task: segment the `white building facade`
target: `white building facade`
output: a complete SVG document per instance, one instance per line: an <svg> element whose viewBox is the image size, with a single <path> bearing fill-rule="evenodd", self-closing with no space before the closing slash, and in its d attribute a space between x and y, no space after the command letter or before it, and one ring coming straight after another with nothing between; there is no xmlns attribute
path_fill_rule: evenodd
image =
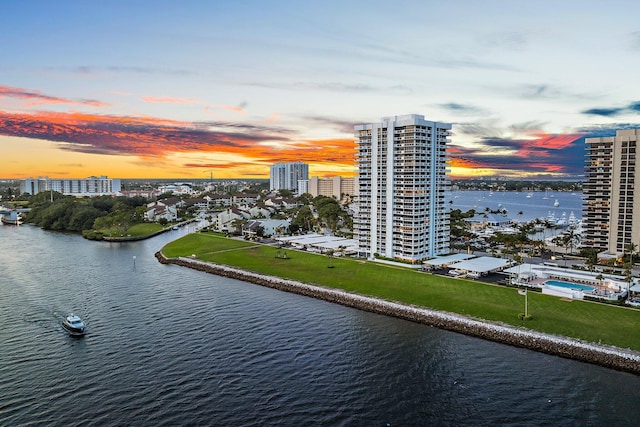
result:
<svg viewBox="0 0 640 427"><path fill-rule="evenodd" d="M309 180L309 165L301 162L291 162L287 163L278 163L271 166L270 175L270 190L287 190L298 191L298 180Z"/></svg>
<svg viewBox="0 0 640 427"><path fill-rule="evenodd" d="M306 193L309 193L309 185L310 181L308 180L298 180L297 194L295 195L299 196Z"/></svg>
<svg viewBox="0 0 640 427"><path fill-rule="evenodd" d="M20 181L20 194L26 193L32 195L39 194L37 193L47 191L47 179L40 177L36 179L32 178L24 179Z"/></svg>
<svg viewBox="0 0 640 427"><path fill-rule="evenodd" d="M55 191L65 195L84 196L90 196L113 195L121 191L121 183L120 179L110 179L106 176L95 177L95 176L79 179L59 179L39 178L35 180L31 178L21 181L20 186L21 192L25 192L33 195L45 191Z"/></svg>
<svg viewBox="0 0 640 427"><path fill-rule="evenodd" d="M449 252L450 239L448 210L445 204L445 192L448 188L446 146L449 141L451 124L428 121L422 115L404 115L400 116L383 117L379 123L358 125L354 127L356 143L356 164L358 168L358 207L354 222L354 230L361 255L371 258L377 255L393 259L416 262Z"/></svg>

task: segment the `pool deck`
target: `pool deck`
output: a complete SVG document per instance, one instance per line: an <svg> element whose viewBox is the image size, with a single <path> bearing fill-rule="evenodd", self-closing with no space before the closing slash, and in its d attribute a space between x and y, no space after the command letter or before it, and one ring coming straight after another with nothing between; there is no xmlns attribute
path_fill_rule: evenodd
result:
<svg viewBox="0 0 640 427"><path fill-rule="evenodd" d="M573 290L582 292L585 295L590 296L594 296L603 298L608 299L617 298L618 292L612 291L609 287L602 285L595 285L591 283L587 284L579 284L585 286L589 286L595 289L591 291L580 289L573 289ZM552 280L561 281L557 279L547 278L534 278L529 280L522 284L529 286L542 288L546 287L545 282ZM561 280L564 282L572 283L566 280ZM571 289L573 288L559 287L566 289ZM553 284L548 286L554 286Z"/></svg>
<svg viewBox="0 0 640 427"><path fill-rule="evenodd" d="M563 281L550 279L544 282L544 286L553 286L572 289L575 290L579 290L585 292L591 292L597 289L594 285L589 284L589 285L582 284L569 281Z"/></svg>

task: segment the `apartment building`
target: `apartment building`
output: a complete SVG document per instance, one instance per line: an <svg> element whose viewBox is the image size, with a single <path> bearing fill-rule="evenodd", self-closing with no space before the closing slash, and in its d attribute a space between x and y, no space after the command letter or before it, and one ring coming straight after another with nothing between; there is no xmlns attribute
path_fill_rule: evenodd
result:
<svg viewBox="0 0 640 427"><path fill-rule="evenodd" d="M637 146L640 139L640 129L617 130L615 137L586 138L585 169L585 182L583 186L584 201L583 210L583 237L582 241L585 246L594 247L611 256L619 256L623 254L630 243L640 246L640 216L632 213L640 211L640 181L635 173L638 168Z"/></svg>
<svg viewBox="0 0 640 427"><path fill-rule="evenodd" d="M40 178L34 179L35 178L22 179L19 184L20 188L20 194L26 193L32 195L34 195L47 190L47 179L39 177Z"/></svg>
<svg viewBox="0 0 640 427"><path fill-rule="evenodd" d="M450 134L451 124L429 121L420 115L382 117L379 123L363 124L354 126L356 145L356 163L358 170L358 207L354 222L354 230L361 255L371 258L377 254L389 258L417 262L449 251L449 216L445 201L445 192L448 188L446 146Z"/></svg>
<svg viewBox="0 0 640 427"><path fill-rule="evenodd" d="M309 165L301 162L290 162L288 163L278 163L271 166L270 173L270 190L287 190L298 191L298 182L301 180L309 180Z"/></svg>
<svg viewBox="0 0 640 427"><path fill-rule="evenodd" d="M352 198L356 195L357 189L357 178L346 178L339 176L333 176L335 177L326 178L312 177L305 183L308 193L315 197L319 196L334 197L339 201L348 196Z"/></svg>
<svg viewBox="0 0 640 427"><path fill-rule="evenodd" d="M121 183L120 179L110 179L106 176L95 177L95 176L79 179L51 179L47 177L35 179L31 178L20 181L20 192L34 195L44 191L55 191L65 195L86 196L114 195L121 191Z"/></svg>

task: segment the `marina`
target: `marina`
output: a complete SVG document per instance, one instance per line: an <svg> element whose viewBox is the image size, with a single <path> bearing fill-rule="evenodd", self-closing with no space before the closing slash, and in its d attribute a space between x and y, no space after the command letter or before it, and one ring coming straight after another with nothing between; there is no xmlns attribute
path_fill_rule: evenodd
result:
<svg viewBox="0 0 640 427"><path fill-rule="evenodd" d="M539 191L535 192L500 192L478 191L453 191L445 195L446 202L453 209L459 209L466 211L473 209L480 213L490 210L496 211L501 210L506 210L506 216L516 222L524 222L539 219L543 220L548 219L560 220L564 217L567 221L572 215L577 222L582 216L582 193L568 192L556 192L552 193Z"/></svg>

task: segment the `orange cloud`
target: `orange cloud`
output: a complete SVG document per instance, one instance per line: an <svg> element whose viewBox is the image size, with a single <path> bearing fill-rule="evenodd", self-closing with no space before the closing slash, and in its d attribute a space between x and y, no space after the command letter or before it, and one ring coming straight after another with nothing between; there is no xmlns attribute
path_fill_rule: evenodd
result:
<svg viewBox="0 0 640 427"><path fill-rule="evenodd" d="M451 158L450 162L450 166L452 167L459 168L475 168L479 166L478 162L467 159L461 158Z"/></svg>
<svg viewBox="0 0 640 427"><path fill-rule="evenodd" d="M184 167L191 168L214 169L218 170L223 169L227 169L246 168L255 167L255 163L249 162L230 162L224 161L226 162L214 163L203 163L199 164L195 163L187 163L183 165Z"/></svg>
<svg viewBox="0 0 640 427"><path fill-rule="evenodd" d="M340 167L353 167L354 141L350 139L339 139L300 141L291 138L296 133L290 129L268 127L237 123L194 123L150 117L132 117L99 115L80 113L66 113L40 112L31 114L0 111L0 135L66 143L58 148L80 153L106 155L135 156L141 158L163 158L177 153L220 154L231 154L245 158L249 162L266 164L290 161L301 161L312 164L322 164ZM208 161L201 165L191 163L185 166L197 168L207 167Z"/></svg>
<svg viewBox="0 0 640 427"><path fill-rule="evenodd" d="M540 176L544 175L567 176L575 177L583 172L584 145L582 140L586 135L577 133L557 134L536 133L533 139L515 139L487 136L483 137L471 144L459 145L452 144L448 146L448 155L451 159L450 166L457 177L463 174L473 176L481 173L485 175L522 176Z"/></svg>

